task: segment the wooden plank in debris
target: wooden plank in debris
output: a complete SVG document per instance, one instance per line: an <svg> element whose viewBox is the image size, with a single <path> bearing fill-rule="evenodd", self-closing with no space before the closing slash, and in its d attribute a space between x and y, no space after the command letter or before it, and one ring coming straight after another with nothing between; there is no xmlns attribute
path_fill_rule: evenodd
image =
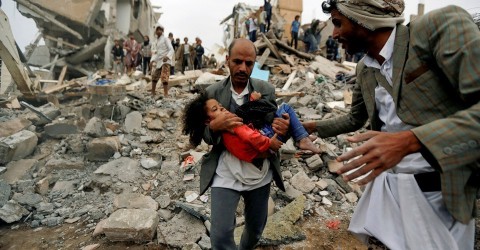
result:
<svg viewBox="0 0 480 250"><path fill-rule="evenodd" d="M291 66L296 66L295 64L295 60L293 56L292 55L288 55L284 53L281 53L281 54L285 59Z"/></svg>
<svg viewBox="0 0 480 250"><path fill-rule="evenodd" d="M75 84L75 82L71 82L73 83L70 83L59 85L49 87L43 90L44 93L46 94L50 94L64 89L70 86Z"/></svg>
<svg viewBox="0 0 480 250"><path fill-rule="evenodd" d="M261 51L263 49L267 47L267 44L261 40L257 40L254 44L257 50L257 51Z"/></svg>
<svg viewBox="0 0 480 250"><path fill-rule="evenodd" d="M259 68L262 68L271 52L269 48L266 48L264 52L258 61Z"/></svg>
<svg viewBox="0 0 480 250"><path fill-rule="evenodd" d="M280 91L275 93L276 97L291 97L296 96L301 97L305 96L305 93L303 92L286 92Z"/></svg>
<svg viewBox="0 0 480 250"><path fill-rule="evenodd" d="M287 44L277 39L275 39L275 42L277 46L285 50L294 54L303 59L312 60L316 57L315 56L311 54L306 53L299 51L294 48L291 47Z"/></svg>
<svg viewBox="0 0 480 250"><path fill-rule="evenodd" d="M261 33L263 40L267 45L267 46L275 56L276 57L281 60L285 63L287 63L285 59L282 57L277 49L270 41L265 35L266 34Z"/></svg>
<svg viewBox="0 0 480 250"><path fill-rule="evenodd" d="M58 80L57 85L62 85L64 81L68 66L67 68L67 65L66 65L64 66L63 67L61 73Z"/></svg>
<svg viewBox="0 0 480 250"><path fill-rule="evenodd" d="M279 64L278 66L280 67L285 74L290 74L292 72L291 67L287 64Z"/></svg>
<svg viewBox="0 0 480 250"><path fill-rule="evenodd" d="M289 77L287 81L283 87L282 90L286 91L287 90L288 90L293 81L294 80L297 73L297 70L294 70L289 76Z"/></svg>
<svg viewBox="0 0 480 250"><path fill-rule="evenodd" d="M80 49L81 47L65 41L64 40L61 42L65 45L74 49ZM44 35L44 38L48 38L46 39L52 40L56 42L59 42L59 39L56 38L48 35Z"/></svg>

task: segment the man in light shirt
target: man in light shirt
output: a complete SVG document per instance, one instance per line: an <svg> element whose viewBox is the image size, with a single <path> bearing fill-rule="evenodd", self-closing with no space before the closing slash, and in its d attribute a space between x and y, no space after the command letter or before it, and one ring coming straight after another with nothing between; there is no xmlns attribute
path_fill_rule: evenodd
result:
<svg viewBox="0 0 480 250"><path fill-rule="evenodd" d="M349 114L334 119L303 123L306 130L315 131L323 138L360 129L369 119L372 131L348 138L352 142L365 142L361 145L337 158L346 164L338 171L348 181L364 176L358 184L367 184L364 193L358 203L348 229L365 241L375 237L390 249L474 249L476 195L480 184L480 32L468 12L456 6L449 6L418 17L407 26L403 25L404 2L383 0L328 0L322 4L323 10L331 15L334 26L333 39L337 39L349 54L366 51L365 57L356 65L357 80L354 89L352 107Z"/></svg>
<svg viewBox="0 0 480 250"><path fill-rule="evenodd" d="M152 88L151 93L154 97L156 93L156 85L159 80L162 82L164 95L166 98L168 95L168 84L170 73L170 68L172 64L172 59L174 55L174 50L171 44L171 41L163 35L164 31L163 26L158 25L155 30L156 37L154 41L153 47L155 50L151 60L155 66L153 68L155 69L152 75Z"/></svg>

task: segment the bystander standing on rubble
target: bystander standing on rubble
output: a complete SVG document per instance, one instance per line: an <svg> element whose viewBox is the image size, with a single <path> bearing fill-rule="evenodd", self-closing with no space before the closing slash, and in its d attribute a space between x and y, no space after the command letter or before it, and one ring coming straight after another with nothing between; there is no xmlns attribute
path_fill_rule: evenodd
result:
<svg viewBox="0 0 480 250"><path fill-rule="evenodd" d="M293 45L296 50L298 46L298 37L300 25L300 20L299 22L300 16L298 15L296 15L294 20L292 21L291 28L291 37L292 37L291 41L291 45L293 48Z"/></svg>
<svg viewBox="0 0 480 250"><path fill-rule="evenodd" d="M230 113L226 112L209 122L209 127L205 131L204 140L213 146L212 151L203 159L200 177L200 191L202 195L211 185L211 240L213 249L236 249L233 236L235 225L235 212L241 195L244 199L245 205L245 228L240 241L239 249L253 249L260 238L267 220L267 206L269 197L270 183L273 178L280 189L285 190L280 171L280 165L278 153L264 160L269 168L268 172L255 186L239 181L245 176L234 176L231 169L257 169L253 164L241 161L226 151L220 140L221 131L227 131L241 124L241 119ZM236 39L229 47L229 56L227 56L227 64L230 70L230 75L227 79L209 86L206 90L209 97L218 100L223 107L227 107L231 112L248 100L250 93L256 91L262 93L262 98L276 107L274 87L268 83L250 78L256 57L256 50L252 42L246 39ZM277 118L272 126L277 134L284 135L288 129L288 120Z"/></svg>
<svg viewBox="0 0 480 250"><path fill-rule="evenodd" d="M137 42L134 37L133 34L130 34L128 39L125 41L123 46L124 48L127 52L125 58L125 62L126 72L127 74L131 74L134 69L138 66L141 61L139 57L141 47L140 43Z"/></svg>
<svg viewBox="0 0 480 250"><path fill-rule="evenodd" d="M113 63L114 73L116 77L124 72L124 67L123 63L124 59L124 52L123 48L118 39L115 39L114 41L114 45L111 52L113 57Z"/></svg>
<svg viewBox="0 0 480 250"><path fill-rule="evenodd" d="M202 45L202 41L201 39L197 37L196 39L195 54L195 60L194 65L195 69L202 69L203 67L203 56L205 52L205 51Z"/></svg>
<svg viewBox="0 0 480 250"><path fill-rule="evenodd" d="M259 27L261 33L265 33L266 31L266 21L267 15L266 11L265 11L263 6L260 6L259 11L258 23Z"/></svg>
<svg viewBox="0 0 480 250"><path fill-rule="evenodd" d="M173 33L170 32L168 36L168 38L171 42L172 46L174 50L175 53L180 45L179 42L179 38L177 42L176 42L173 36ZM176 66L175 55L172 59L171 69L170 74L173 75L175 74L175 64Z"/></svg>
<svg viewBox="0 0 480 250"><path fill-rule="evenodd" d="M357 66L357 80L353 95L352 109L348 115L334 119L305 123L312 131L316 130L321 137L327 137L360 129L369 118L373 130L349 138L349 142L365 142L360 146L338 157L338 161L350 161L337 172L343 174L353 169L343 179L350 180L366 174L359 184L368 183L351 220L349 229L364 240L374 237L391 249L474 249L474 222L476 196L480 183L480 125L478 121L480 88L480 32L466 11L454 5L433 11L417 18L407 26L403 25L404 1L362 0L354 4L346 0L333 1L329 0L322 5L325 12L331 13L334 26L333 38L339 40L350 55L364 50L368 53Z"/></svg>
<svg viewBox="0 0 480 250"><path fill-rule="evenodd" d="M142 63L143 63L142 67L144 76L148 74L146 73L151 71L150 62L152 54L152 46L150 42L150 40L148 36L144 36L144 42L141 50L143 59Z"/></svg>
<svg viewBox="0 0 480 250"><path fill-rule="evenodd" d="M329 59L331 61L336 60L338 52L338 42L330 35L327 40L326 42L327 54L327 59Z"/></svg>
<svg viewBox="0 0 480 250"><path fill-rule="evenodd" d="M254 13L252 13L249 18L248 21L248 29L249 39L253 42L255 42L257 39L257 20Z"/></svg>
<svg viewBox="0 0 480 250"><path fill-rule="evenodd" d="M270 0L264 0L264 5L263 7L266 13L266 20L267 26L266 31L268 32L270 29L272 14L272 6L270 2Z"/></svg>
<svg viewBox="0 0 480 250"><path fill-rule="evenodd" d="M193 65L191 54L193 54L193 45L192 47L189 43L188 45L188 39L186 36L184 39L184 44L181 44L177 52L176 60L180 60L178 61L182 62L182 67L181 71L183 74L185 70L188 66L189 71L193 69L192 65Z"/></svg>
<svg viewBox="0 0 480 250"><path fill-rule="evenodd" d="M167 97L168 95L168 82L170 74L170 68L172 64L172 59L174 56L174 51L172 46L170 40L163 35L164 27L158 24L155 30L156 37L155 42L155 46L156 51L152 58L153 64L156 66L152 67L154 70L152 76L152 88L151 92L152 96L155 96L157 82L160 80L163 86L164 96Z"/></svg>
<svg viewBox="0 0 480 250"><path fill-rule="evenodd" d="M214 54L212 54L209 59L208 62L208 68L216 68L217 66L217 61Z"/></svg>

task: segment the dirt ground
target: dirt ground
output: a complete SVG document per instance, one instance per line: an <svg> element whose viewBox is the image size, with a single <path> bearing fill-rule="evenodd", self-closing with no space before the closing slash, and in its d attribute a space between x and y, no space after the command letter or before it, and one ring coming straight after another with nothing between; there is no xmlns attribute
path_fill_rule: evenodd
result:
<svg viewBox="0 0 480 250"><path fill-rule="evenodd" d="M84 232L85 225L81 223L75 224L64 224L60 227L37 229L33 229L26 225L21 225L13 230L11 225L4 224L0 225L0 249L28 249L32 250L41 249L80 249L84 246L99 243L100 245L99 250L129 249L134 250L155 250L172 249L165 246L159 246L153 243L118 242L114 243L109 241L103 236L92 237L90 231ZM326 226L327 221L316 216L311 216L300 222L300 226L303 228L306 235L306 240L286 245L271 247L263 247L257 249L266 250L292 250L296 249L313 250L325 250L348 249L356 250L379 249L383 249L382 247L374 246L367 247L347 231L348 219L341 219L337 229L330 229ZM476 218L476 237L475 250L480 250L480 219ZM480 208L480 201L477 201L477 207Z"/></svg>

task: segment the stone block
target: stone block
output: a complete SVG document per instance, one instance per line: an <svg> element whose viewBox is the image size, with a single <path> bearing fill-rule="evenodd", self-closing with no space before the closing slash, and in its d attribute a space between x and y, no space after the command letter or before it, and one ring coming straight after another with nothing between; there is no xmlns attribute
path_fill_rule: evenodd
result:
<svg viewBox="0 0 480 250"><path fill-rule="evenodd" d="M38 139L35 133L27 130L24 130L7 137L0 138L0 164L4 164L9 162L13 160L17 160L22 159L27 156L33 153L37 145Z"/></svg>
<svg viewBox="0 0 480 250"><path fill-rule="evenodd" d="M307 159L306 161L308 168L312 171L316 171L320 169L323 165L323 162L318 154L315 155Z"/></svg>
<svg viewBox="0 0 480 250"><path fill-rule="evenodd" d="M27 128L31 125L32 125L32 122L26 119L22 118L16 118L4 122L0 122L0 138L5 137L7 137L19 132Z"/></svg>
<svg viewBox="0 0 480 250"><path fill-rule="evenodd" d="M141 194L137 193L123 193L114 197L113 206L115 210L124 208L127 209L147 209L154 210L154 211L158 210L159 204L153 199L149 196L145 196Z"/></svg>
<svg viewBox="0 0 480 250"><path fill-rule="evenodd" d="M354 203L358 201L358 197L357 196L354 192L349 192L351 193L347 193L345 196L347 200L351 203Z"/></svg>
<svg viewBox="0 0 480 250"><path fill-rule="evenodd" d="M86 125L84 131L87 135L97 138L100 137L104 137L108 135L108 133L106 127L100 118L94 117L89 120L89 121Z"/></svg>
<svg viewBox="0 0 480 250"><path fill-rule="evenodd" d="M166 244L173 247L177 248L181 248L186 245L191 243L195 243L199 241L204 234L206 233L206 229L203 223L198 219L189 214L182 210L181 212L168 222L161 223L158 227L158 234L157 238L160 244Z"/></svg>
<svg viewBox="0 0 480 250"><path fill-rule="evenodd" d="M7 223L12 223L20 220L21 218L29 213L27 209L24 208L14 200L9 200L5 205L0 208L0 219L1 219Z"/></svg>
<svg viewBox="0 0 480 250"><path fill-rule="evenodd" d="M112 157L118 151L121 146L117 136L114 137L95 138L87 144L87 159L91 161L106 161Z"/></svg>
<svg viewBox="0 0 480 250"><path fill-rule="evenodd" d="M63 123L59 122L60 123L52 123L45 125L44 130L45 134L52 138L64 138L70 135L79 133L78 127L76 125L67 123Z"/></svg>
<svg viewBox="0 0 480 250"><path fill-rule="evenodd" d="M82 170L86 167L85 166L84 162L80 161L74 161L62 159L54 159L56 158L49 160L45 165L45 167L47 171L47 173L51 172L53 170L58 170L73 169Z"/></svg>
<svg viewBox="0 0 480 250"><path fill-rule="evenodd" d="M313 97L312 95L305 95L305 96L300 98L297 103L302 107L305 107L306 106L312 101Z"/></svg>
<svg viewBox="0 0 480 250"><path fill-rule="evenodd" d="M20 180L27 176L31 169L35 167L37 163L37 160L33 159L22 159L24 160L13 161L8 164L7 165L7 171L3 174L1 175L1 179L5 180L10 185L14 184Z"/></svg>
<svg viewBox="0 0 480 250"><path fill-rule="evenodd" d="M321 190L323 190L327 188L328 186L328 182L322 179L321 179L314 184Z"/></svg>
<svg viewBox="0 0 480 250"><path fill-rule="evenodd" d="M153 239L159 220L157 213L155 211L147 209L121 209L116 211L107 219L103 228L106 238L112 241L150 241Z"/></svg>
<svg viewBox="0 0 480 250"><path fill-rule="evenodd" d="M330 174L331 173L335 173L342 167L343 167L344 164L341 162L339 162L335 160L332 160L327 162Z"/></svg>
<svg viewBox="0 0 480 250"><path fill-rule="evenodd" d="M4 180L0 180L0 207L3 207L8 201L10 197L11 192L11 188L9 184L5 181Z"/></svg>
<svg viewBox="0 0 480 250"><path fill-rule="evenodd" d="M142 116L140 112L136 111L135 111L128 114L125 119L125 131L129 133L140 133L142 120Z"/></svg>
<svg viewBox="0 0 480 250"><path fill-rule="evenodd" d="M304 171L300 171L292 177L291 182L292 186L296 189L304 193L308 193L312 191L315 187L315 185L310 179Z"/></svg>

